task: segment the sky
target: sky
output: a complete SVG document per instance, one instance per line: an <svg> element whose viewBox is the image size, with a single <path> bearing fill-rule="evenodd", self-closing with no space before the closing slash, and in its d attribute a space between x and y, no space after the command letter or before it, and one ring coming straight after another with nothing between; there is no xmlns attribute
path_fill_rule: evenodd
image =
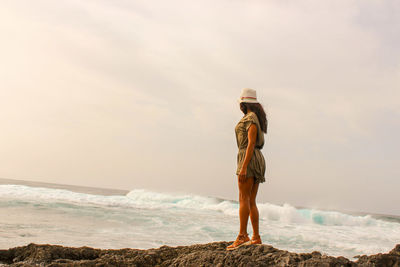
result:
<svg viewBox="0 0 400 267"><path fill-rule="evenodd" d="M256 1L222 0L218 1L92 0L3 0L0 9L0 177L5 178L121 189L141 188L158 192L184 193L238 199L237 179L235 175L237 149L234 128L243 115L237 102L241 89L247 87L256 89L259 100L266 110L269 126L263 153L267 163L266 182L260 185L256 201L299 206L400 215L400 155L400 37L400 2L396 0Z"/></svg>

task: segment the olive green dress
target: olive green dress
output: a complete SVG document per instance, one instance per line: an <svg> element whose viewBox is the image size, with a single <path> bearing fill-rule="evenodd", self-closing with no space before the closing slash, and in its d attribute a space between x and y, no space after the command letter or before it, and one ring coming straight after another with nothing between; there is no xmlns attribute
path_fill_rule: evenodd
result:
<svg viewBox="0 0 400 267"><path fill-rule="evenodd" d="M238 123L235 128L236 139L239 151L237 157L237 169L236 174L237 176L240 172L245 156L248 143L248 130L251 124L256 124L257 130L257 136L254 151L247 168L247 177L254 177L254 183L261 183L265 182L265 176L264 178L266 167L265 160L260 150L264 145L264 132L262 132L260 124L257 115L253 112L248 112Z"/></svg>

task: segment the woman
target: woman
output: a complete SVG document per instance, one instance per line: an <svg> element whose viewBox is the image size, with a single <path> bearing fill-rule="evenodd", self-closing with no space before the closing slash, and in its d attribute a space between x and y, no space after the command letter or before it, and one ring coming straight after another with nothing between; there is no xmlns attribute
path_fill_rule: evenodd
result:
<svg viewBox="0 0 400 267"><path fill-rule="evenodd" d="M262 243L259 233L259 216L258 209L256 205L256 199L259 183L265 182L265 171L266 167L264 158L260 150L264 147L264 133L267 133L267 122L266 115L262 106L257 100L256 91L250 88L246 88L242 90L239 100L241 111L245 114L235 128L236 138L239 151L237 157L237 169L239 192L239 208L240 226L239 235L232 245L228 246L226 250L233 250L243 245L258 244ZM249 215L253 229L253 235L250 241L247 232L247 227Z"/></svg>

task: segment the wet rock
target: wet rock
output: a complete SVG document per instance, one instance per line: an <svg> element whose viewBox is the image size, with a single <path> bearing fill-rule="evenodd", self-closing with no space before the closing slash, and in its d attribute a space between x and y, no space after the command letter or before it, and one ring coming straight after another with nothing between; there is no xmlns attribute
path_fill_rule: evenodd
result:
<svg viewBox="0 0 400 267"><path fill-rule="evenodd" d="M98 249L87 247L67 247L56 245L40 245L32 243L26 246L11 248L7 250L0 250L0 266L49 266L53 267L68 266L148 266L174 266L178 267L185 266L244 266L248 267L257 266L298 266L302 267L321 266L333 267L346 266L395 266L400 267L400 244L388 253L368 256L364 255L358 256L357 261L353 262L344 257L336 257L328 256L317 251L310 253L295 253L277 249L269 245L258 245L244 246L232 251L227 251L226 247L232 242L216 242L212 243L173 247L165 246L146 250L134 249Z"/></svg>

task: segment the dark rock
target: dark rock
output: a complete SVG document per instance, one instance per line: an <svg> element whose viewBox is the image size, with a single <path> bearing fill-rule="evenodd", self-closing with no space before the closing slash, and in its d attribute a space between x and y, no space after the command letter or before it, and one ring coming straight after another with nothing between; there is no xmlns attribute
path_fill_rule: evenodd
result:
<svg viewBox="0 0 400 267"><path fill-rule="evenodd" d="M389 252L389 254L400 255L400 244L397 244L394 249Z"/></svg>
<svg viewBox="0 0 400 267"><path fill-rule="evenodd" d="M11 248L7 250L0 250L0 266L49 266L53 267L70 266L141 266L174 266L178 267L185 266L244 266L248 267L257 266L298 266L302 267L321 266L331 267L347 266L351 267L358 266L389 266L400 267L400 245L396 246L393 250L385 254L381 253L369 256L361 255L356 262L351 261L346 258L328 256L317 251L310 253L294 253L277 249L269 245L258 245L244 246L232 251L227 251L226 247L232 242L214 242L214 243L172 247L166 246L146 250L134 249L98 249L87 247L67 247L56 245L40 245L32 243L26 246Z"/></svg>

